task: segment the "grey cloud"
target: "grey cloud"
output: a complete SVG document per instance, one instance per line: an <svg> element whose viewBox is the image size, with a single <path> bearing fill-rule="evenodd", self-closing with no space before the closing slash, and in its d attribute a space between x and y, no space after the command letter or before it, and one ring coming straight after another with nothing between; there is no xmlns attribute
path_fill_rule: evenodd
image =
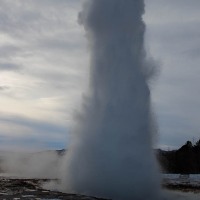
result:
<svg viewBox="0 0 200 200"><path fill-rule="evenodd" d="M8 129L1 129L0 132L0 140L1 138L0 144L2 143L11 147L14 146L14 148L31 149L37 148L37 147L41 149L53 149L66 148L67 140L68 139L67 134L68 130L66 126L62 125L58 125L53 123L48 122L47 118L46 121L41 121L29 118L26 118L22 116L10 115L5 115L1 112L0 123L3 125L10 126L14 129L20 133L12 131L12 136Z"/></svg>
<svg viewBox="0 0 200 200"><path fill-rule="evenodd" d="M17 15L8 17L9 16L4 13L3 12L0 16L0 26L1 32L3 32L12 36L16 36L15 37L19 36L23 34L25 30L28 31L28 29L31 29L31 21L29 22L24 20L23 22L22 19L18 18L17 20ZM9 11L8 13L10 13ZM33 27L33 24L32 25Z"/></svg>
<svg viewBox="0 0 200 200"><path fill-rule="evenodd" d="M196 47L194 47L185 51L183 51L183 54L195 59L199 59L200 57L200 44Z"/></svg>
<svg viewBox="0 0 200 200"><path fill-rule="evenodd" d="M0 34L6 35L15 40L5 44L4 40L0 47L0 58L1 56L0 69L1 72L7 70L18 72L23 69L24 77L28 76L30 82L37 81L38 84L35 92L38 96L64 94L67 96L71 96L71 91L79 93L81 85L80 81L83 77L83 71L74 70L72 74L69 69L71 65L72 60L80 59L80 54L73 55L75 51L84 52L83 48L83 39L77 29L77 14L83 0L28 0L24 1L16 0L0 0ZM188 123L196 127L191 131L194 132L198 128L197 123L200 101L198 88L200 71L198 70L199 66L200 45L199 41L200 29L200 11L200 0L146 0L146 10L145 19L147 23L147 40L152 56L163 62L160 77L155 83L156 91L151 93L157 101L156 106L156 111L160 119L159 124L161 131L162 142L166 144L172 144L176 146L181 138L185 141L188 137L186 129L190 129L178 122L176 128L168 118L177 117L173 119L175 123L177 118L185 113L190 113L190 119L186 119ZM36 132L43 131L46 135L48 128L48 123L44 126L30 120L27 121L13 116L9 120L24 126L27 124ZM7 86L1 85L0 90L2 92L8 90ZM178 124L183 127L180 131L182 134L177 135ZM76 63L71 66L79 65L77 68L82 68L83 63ZM182 117L179 121L187 122ZM15 122L14 118L18 118L19 122ZM34 125L39 128L33 129ZM30 88L29 91L30 92L34 88ZM190 108L189 112L186 107ZM52 130L56 130L55 126ZM20 64L18 59L21 59ZM70 60L68 65L68 59ZM175 133L175 136L171 135Z"/></svg>
<svg viewBox="0 0 200 200"><path fill-rule="evenodd" d="M0 62L0 71L16 71L21 69L21 66L18 65L13 63L6 63Z"/></svg>
<svg viewBox="0 0 200 200"><path fill-rule="evenodd" d="M38 46L39 48L43 48L53 51L51 50L56 51L66 51L67 54L67 50L68 51L81 50L79 49L83 46L82 42L83 44L82 40L79 39L79 41L75 40L71 40L69 37L67 41L64 37L63 39L55 38L50 39L44 38L40 39L42 40L38 40Z"/></svg>
<svg viewBox="0 0 200 200"><path fill-rule="evenodd" d="M185 0L167 0L169 1L163 0L154 0L148 1L150 0L145 0L146 8L146 12L152 12L151 16L157 13L163 13L165 17L165 14L168 14L168 18L171 19L175 14L178 18L179 15L187 17L188 15L188 19L192 14L199 14L199 10L200 2L199 0L189 0L191 1ZM159 19L163 20L163 15L162 15L158 17L160 18ZM172 19L175 21L178 19L176 18ZM184 13L184 15L181 14Z"/></svg>
<svg viewBox="0 0 200 200"><path fill-rule="evenodd" d="M175 8L180 7L180 9L184 9L183 8L190 10L191 8L193 9L197 8L195 9L199 9L196 7L200 5L200 4L199 0L189 0L191 1L185 0L167 0L169 1L161 0L152 0L151 3L156 3L156 4L170 7L174 7ZM147 3L148 0L145 2Z"/></svg>
<svg viewBox="0 0 200 200"><path fill-rule="evenodd" d="M2 0L0 3L2 10L0 14L0 30L14 38L17 38L15 46L9 45L8 44L0 48L0 56L1 56L8 60L10 57L15 58L16 54L24 61L33 59L30 67L29 64L24 64L24 71L25 75L36 76L36 78L41 78L50 82L59 79L59 85L62 85L61 81L68 80L72 78L64 77L63 72L55 72L53 64L47 68L43 67L49 60L57 58L54 64L57 69L66 65L66 55L68 55L68 60L70 60L69 54L72 54L76 51L80 51L80 48L84 45L82 41L77 30L70 30L74 28L71 24L71 17L75 20L73 17L74 10L80 5L80 1L59 1L59 4L56 0L47 1L29 0L25 2L17 1L14 2L9 0L7 1ZM2 63L1 70L16 70L20 68L18 63L11 66L11 63ZM64 58L62 63L60 58ZM34 61L38 59L40 62ZM58 59L60 63L56 63ZM37 66L33 68L37 62ZM73 23L76 24L76 21Z"/></svg>
<svg viewBox="0 0 200 200"><path fill-rule="evenodd" d="M3 58L9 58L21 51L21 48L18 47L13 45L2 45L4 46L0 46L0 57Z"/></svg>
<svg viewBox="0 0 200 200"><path fill-rule="evenodd" d="M187 48L187 46L195 45L198 42L199 45L200 25L200 12L199 14L200 1L193 0L191 1L183 1L177 0L175 1L153 0L151 1L146 1L147 6L146 9L147 13L145 19L147 22L147 30L148 32L147 37L155 43L160 45L164 48L169 48L174 49L172 46L176 47L183 51L183 48Z"/></svg>
<svg viewBox="0 0 200 200"><path fill-rule="evenodd" d="M8 122L10 123L19 125L31 128L33 130L37 133L41 133L42 132L48 134L40 137L46 137L47 135L49 136L53 134L60 134L65 135L67 131L67 129L66 127L51 123L48 122L48 118L47 121L41 121L29 118L26 118L21 116L7 115L8 116L3 115L0 117L0 121L4 123Z"/></svg>
<svg viewBox="0 0 200 200"><path fill-rule="evenodd" d="M20 1L10 2L12 1L4 1L4 0L0 2L1 9L0 16L0 28L1 32L3 32L12 36L19 37L19 36L23 37L25 30L27 35L28 30L29 31L33 31L36 26L38 25L38 21L41 17L40 13L37 9L33 9L31 6L31 1L22 2Z"/></svg>
<svg viewBox="0 0 200 200"><path fill-rule="evenodd" d="M0 33L5 39L1 41L0 48L0 72L10 71L14 71L7 81L1 84L9 84L11 88L8 92L4 92L10 95L3 98L8 98L8 103L11 100L18 102L17 96L31 106L35 106L34 102L32 98L39 102L37 109L40 105L40 99L47 97L51 98L62 97L67 99L67 103L63 100L61 106L56 106L51 108L51 103L44 108L46 112L60 113L61 108L63 113L70 110L72 100L68 98L73 93L78 93L80 85L77 84L81 78L81 73L76 73L76 70L68 70L70 67L78 64L73 64L74 54L81 50L82 42L79 30L77 30L77 18L78 8L81 4L79 0L46 0L42 1L38 0L17 1L9 0L2 0L0 3ZM67 127L56 122L51 124L48 119L38 120L26 118L16 113L17 116L1 114L0 121L3 127L11 126L22 131L23 133L21 138L20 134L10 133L4 138L5 144L26 146L28 149L32 144L36 146L38 142L42 142L45 148L57 148L66 144ZM3 85L0 88L0 93L9 89ZM5 134L4 130L0 130L0 135ZM5 76L9 76L10 73L5 73ZM40 115L40 109L37 114ZM15 79L11 80L12 76ZM43 101L41 104L43 106Z"/></svg>
<svg viewBox="0 0 200 200"><path fill-rule="evenodd" d="M198 131L194 125L194 123L187 119L186 112L185 114L179 113L179 115L176 111L172 112L173 108L171 109L166 110L161 107L158 115L158 121L160 128L159 133L160 131L160 137L159 137L161 145L172 146L178 148L188 140L192 140L193 137L199 138Z"/></svg>
<svg viewBox="0 0 200 200"><path fill-rule="evenodd" d="M72 73L66 70L65 71L61 70L60 71L58 70L53 69L51 70L45 69L47 70L40 70L38 73L37 71L33 72L30 70L26 71L26 73L29 73L32 77L36 77L42 80L42 82L38 82L38 87L42 88L46 88L48 91L50 87L52 91L53 94L53 90L61 91L63 95L63 90L68 91L68 92L74 89L80 89L76 87L78 86L79 87L78 83L81 81L83 81L83 78L81 74L79 73Z"/></svg>
<svg viewBox="0 0 200 200"><path fill-rule="evenodd" d="M44 34L51 34L59 30L61 26L65 27L69 21L63 19L67 19L68 14L66 11L68 6L71 7L74 5L71 1L59 1L59 3L56 1L34 1L30 0L26 1L8 1L2 0L0 3L1 10L0 15L0 31L10 35L13 37L25 39L34 34L36 36Z"/></svg>
<svg viewBox="0 0 200 200"><path fill-rule="evenodd" d="M164 50L160 51L165 53L166 50L169 50L170 52L174 50L178 50L180 52L185 51L189 48L195 47L200 45L199 39L200 31L200 21L196 21L196 22L190 24L186 23L178 24L167 24L169 25L164 24L159 26L149 25L149 28L147 34L147 38L149 39L148 43L151 42L153 46L154 44L159 45Z"/></svg>
<svg viewBox="0 0 200 200"><path fill-rule="evenodd" d="M150 50L152 55L162 62L161 72L152 94L160 131L160 144L168 146L180 147L187 140L192 140L193 135L198 139L199 135L198 131L200 128L198 120L199 118L200 96L198 85L199 87L199 77L200 71L199 66L200 62L199 57L200 53L199 49L200 43L199 39L200 31L200 12L199 14L200 0L194 0L189 1L185 0L171 0L167 1L163 0L146 0L146 14L144 17L147 23L147 31L146 40L147 46Z"/></svg>
<svg viewBox="0 0 200 200"><path fill-rule="evenodd" d="M77 53L83 45L81 36L79 37L80 34L77 30L76 23L77 17L75 12L78 12L77 7L81 5L79 1L70 0L62 1L51 0L45 1L34 0L20 1L2 0L0 3L1 12L0 13L0 33L8 35L8 42L4 45L0 47L0 57L4 60L0 64L0 70L15 70L16 73L23 68L23 75L26 79L28 77L32 82L37 81L38 93L41 93L41 87L45 87L47 92L51 90L53 94L58 93L54 90L62 89L77 88L77 84L75 83L81 79L81 73L75 73L71 74L68 69L74 58L74 53Z"/></svg>

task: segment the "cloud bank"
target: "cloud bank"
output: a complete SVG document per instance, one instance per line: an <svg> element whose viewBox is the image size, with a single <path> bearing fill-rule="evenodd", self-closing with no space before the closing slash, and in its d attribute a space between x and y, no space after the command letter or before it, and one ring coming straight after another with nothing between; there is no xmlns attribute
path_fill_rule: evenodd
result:
<svg viewBox="0 0 200 200"><path fill-rule="evenodd" d="M41 1L37 0L31 0L23 1L1 0L0 5L0 94L1 98L0 111L2 117L7 116L26 118L34 120L40 120L45 123L56 122L58 126L60 125L70 129L73 119L74 110L79 110L79 107L83 92L88 84L88 62L89 64L87 45L84 36L84 30L77 24L77 15L81 8L82 1L74 0L45 0ZM146 49L148 50L150 58L152 54L162 65L158 79L151 83L153 101L160 129L160 136L159 143L162 147L167 146L173 148L178 147L187 140L199 139L199 108L200 96L198 91L199 79L199 49L200 18L199 10L200 2L196 0L189 1L185 0L168 1L162 0L145 0L146 12L143 17L146 24ZM6 137L7 132L5 131L2 137Z"/></svg>

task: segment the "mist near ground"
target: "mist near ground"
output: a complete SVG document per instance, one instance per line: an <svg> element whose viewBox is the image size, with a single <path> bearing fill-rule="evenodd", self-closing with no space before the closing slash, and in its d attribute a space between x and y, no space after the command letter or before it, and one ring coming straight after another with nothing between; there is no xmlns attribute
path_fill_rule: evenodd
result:
<svg viewBox="0 0 200 200"><path fill-rule="evenodd" d="M0 152L0 169L1 175L5 175L9 176L25 178L39 178L56 179L61 178L61 171L63 164L63 158L55 151L43 151L39 152L30 153L22 152Z"/></svg>
<svg viewBox="0 0 200 200"><path fill-rule="evenodd" d="M65 155L60 155L55 151L42 151L34 153L16 152L0 152L0 176L11 178L25 178L54 179L61 179L65 171ZM199 195L191 192L170 191L162 189L162 194L159 200L199 200ZM61 186L57 180L50 180L43 184L43 188L54 191L57 190L64 191Z"/></svg>

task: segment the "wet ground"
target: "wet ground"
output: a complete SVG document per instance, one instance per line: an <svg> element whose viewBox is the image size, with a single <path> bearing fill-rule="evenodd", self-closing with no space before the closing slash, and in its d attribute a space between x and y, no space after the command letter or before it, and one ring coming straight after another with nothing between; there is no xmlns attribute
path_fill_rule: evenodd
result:
<svg viewBox="0 0 200 200"><path fill-rule="evenodd" d="M45 182L49 180L45 179L15 179L1 178L0 181L0 200L51 200L103 200L98 198L93 197L89 197L81 195L73 194L67 194L59 192L42 189L41 184L45 183Z"/></svg>
<svg viewBox="0 0 200 200"><path fill-rule="evenodd" d="M17 178L1 177L0 180L0 200L103 200L103 199L81 195L73 194L68 194L60 192L54 191L50 191L43 188L42 187L43 184L49 181L48 179L33 179ZM199 184L195 178L195 183L193 178L188 177L190 178L181 179L178 177L165 177L163 180L163 187L169 190L185 192L180 194L188 196L190 192L191 194L189 195L196 193L200 198L200 181ZM193 198L188 198L191 199L195 199ZM182 200L182 195L181 198Z"/></svg>
<svg viewBox="0 0 200 200"><path fill-rule="evenodd" d="M164 188L171 190L173 190L185 192L189 192L198 193L200 194L200 175L198 174L189 175L171 174L165 174L167 175L163 175L163 180L162 184Z"/></svg>

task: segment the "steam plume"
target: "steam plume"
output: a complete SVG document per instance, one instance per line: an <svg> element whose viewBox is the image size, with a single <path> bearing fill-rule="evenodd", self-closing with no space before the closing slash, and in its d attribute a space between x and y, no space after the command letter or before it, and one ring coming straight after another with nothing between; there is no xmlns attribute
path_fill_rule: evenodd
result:
<svg viewBox="0 0 200 200"><path fill-rule="evenodd" d="M150 91L147 83L149 75L148 63L145 58L144 39L145 26L142 19L144 11L144 4L143 0L89 0L85 5L83 10L79 15L79 21L84 26L90 44L91 52L91 63L90 88L87 97L84 101L83 109L77 120L77 126L74 131L74 136L72 144L67 156L67 168L66 187L73 192L84 193L90 195L94 195L123 200L143 200L147 199L155 200L158 198L159 184L156 171L155 161L152 150L152 135L153 129L150 105Z"/></svg>

